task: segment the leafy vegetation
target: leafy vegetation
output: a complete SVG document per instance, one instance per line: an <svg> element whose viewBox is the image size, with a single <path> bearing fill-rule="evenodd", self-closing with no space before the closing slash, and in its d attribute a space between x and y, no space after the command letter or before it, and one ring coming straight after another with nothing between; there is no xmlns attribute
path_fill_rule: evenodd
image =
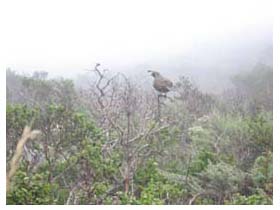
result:
<svg viewBox="0 0 280 210"><path fill-rule="evenodd" d="M122 74L112 75L98 66L89 73L90 82L88 87L77 88L71 80L59 79L48 79L47 72L36 72L31 76L20 75L10 70L7 71L7 107L6 111L7 139L7 171L19 139L26 125L41 131L40 137L26 143L18 171L12 179L10 189L7 193L7 204L185 204L272 204L273 188L273 175L272 156L273 152L272 95L272 68L258 64L252 71L233 77L234 88L227 90L222 95L211 95L203 93L184 76L179 79L169 97L158 100L152 88L145 88Z"/></svg>

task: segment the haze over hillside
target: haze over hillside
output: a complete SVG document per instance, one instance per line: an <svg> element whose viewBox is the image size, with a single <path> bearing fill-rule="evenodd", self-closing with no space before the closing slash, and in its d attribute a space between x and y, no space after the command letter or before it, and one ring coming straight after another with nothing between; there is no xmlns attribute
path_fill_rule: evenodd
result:
<svg viewBox="0 0 280 210"><path fill-rule="evenodd" d="M51 77L63 76L73 78L85 74L85 70L94 67L95 63L101 63L103 67L115 72L123 72L129 75L147 77L146 70L151 69L159 71L174 80L180 75L190 76L203 91L218 92L229 84L228 82L231 75L242 71L248 71L258 63L272 64L272 6L271 1L216 1L189 1L184 3L177 1L160 2L142 1L136 4L126 1L104 1L82 4L75 2L67 2L67 7L62 3L50 3L40 4L36 1L24 2L19 2L16 8L11 2L7 7L17 14L20 19L14 16L8 15L10 23L5 30L8 40L6 44L7 50L7 67L19 72L47 71Z"/></svg>
<svg viewBox="0 0 280 210"><path fill-rule="evenodd" d="M113 72L123 72L132 77L141 77L142 80L150 80L147 70L151 69L162 72L162 73L175 81L180 76L186 76L190 77L192 81L196 83L202 91L214 93L219 93L231 85L230 79L232 76L245 71L250 71L259 63L271 66L273 57L272 50L272 30L270 27L265 31L250 28L229 37L223 37L223 39L218 39L214 37L210 40L206 39L201 39L194 43L193 46L183 52L177 54L173 54L170 52L160 56L151 57L139 63L122 63L117 66L111 66L105 63L102 63L103 67L108 69ZM88 78L88 74L84 72L79 72L81 82ZM93 63L88 69L93 68L95 63Z"/></svg>
<svg viewBox="0 0 280 210"><path fill-rule="evenodd" d="M224 88L229 85L229 80L231 76L244 71L250 71L256 65L260 63L270 66L272 66L272 32L264 31L259 31L260 33L255 35L253 31L245 31L237 35L233 34L232 37L226 37L221 40L213 38L213 40L198 40L197 42L192 48L185 52L178 55L167 56L156 59L151 59L144 63L140 64L133 68L133 73L142 71L151 68L162 72L175 80L180 75L188 76L202 88L202 90L210 92L219 92Z"/></svg>

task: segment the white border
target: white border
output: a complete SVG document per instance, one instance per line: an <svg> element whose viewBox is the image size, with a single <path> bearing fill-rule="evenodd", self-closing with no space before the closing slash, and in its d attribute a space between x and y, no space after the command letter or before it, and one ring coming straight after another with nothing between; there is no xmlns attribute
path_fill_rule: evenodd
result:
<svg viewBox="0 0 280 210"><path fill-rule="evenodd" d="M280 70L280 58L279 60L280 52L280 38L279 40L280 34L280 22L279 5L280 5L279 1L275 0L274 3L274 11L273 44L273 65L274 69L273 74L273 117L273 132L274 136L273 147L274 145L273 152L273 202L274 206L280 206L280 191L279 193L280 180L279 182L280 175L279 171L280 169L279 165L280 161L279 153L280 149L280 121L279 123L280 115L280 104L279 97L280 85L279 81L280 75L279 68Z"/></svg>
<svg viewBox="0 0 280 210"><path fill-rule="evenodd" d="M280 104L279 97L280 83L279 81L280 77L279 73L280 67L280 54L279 50L280 42L280 29L279 25L280 21L279 8L279 0L274 0L274 14L275 18L274 23L274 89L274 149L273 153L274 167L274 187L273 206L171 206L111 206L52 206L50 208L61 209L66 209L86 208L90 209L95 208L102 209L117 208L135 209L139 208L156 209L160 208L165 209L175 208L180 209L185 209L189 208L193 209L202 208L210 208L210 209L219 207L228 209L237 208L244 208L246 209L257 208L261 209L266 208L275 208L280 206L280 195L279 191L280 181L279 183L280 173L279 174L280 166L279 167L280 160L279 154L280 148L280 125L279 121L280 117ZM5 47L3 48L5 40L1 40L0 59L3 64L0 64L0 118L1 116L0 125L0 139L1 143L0 150L0 181L0 208L2 209L6 208L13 209L17 208L19 206L6 206L5 186L5 182L6 162L5 164L6 148L6 115L5 111L6 101L6 93L5 89L6 85L6 76L5 74L7 65L2 61L5 56ZM21 206L19 208L25 209L36 208L46 209L51 206ZM5 20L2 16L0 21ZM3 1L0 6L0 7L4 8L2 6ZM0 32L5 34L5 31Z"/></svg>

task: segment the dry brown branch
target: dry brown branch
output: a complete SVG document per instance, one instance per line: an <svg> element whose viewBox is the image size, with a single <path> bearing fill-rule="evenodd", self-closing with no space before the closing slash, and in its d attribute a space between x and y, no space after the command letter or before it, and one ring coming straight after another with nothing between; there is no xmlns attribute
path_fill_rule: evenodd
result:
<svg viewBox="0 0 280 210"><path fill-rule="evenodd" d="M65 205L71 205L72 200L74 200L74 204L76 201L75 191L78 189L79 185L80 184L76 184L71 190L68 197L66 202Z"/></svg>
<svg viewBox="0 0 280 210"><path fill-rule="evenodd" d="M31 140L35 139L41 132L39 130L35 130L31 131L31 128L28 126L26 126L23 131L22 135L17 144L17 146L14 154L11 160L10 165L10 169L6 176L6 191L7 193L10 189L10 185L12 177L14 176L19 165L20 159L22 155L24 146L30 138Z"/></svg>
<svg viewBox="0 0 280 210"><path fill-rule="evenodd" d="M195 200L201 195L204 193L199 193L195 194L191 199L190 198L189 205L192 205Z"/></svg>

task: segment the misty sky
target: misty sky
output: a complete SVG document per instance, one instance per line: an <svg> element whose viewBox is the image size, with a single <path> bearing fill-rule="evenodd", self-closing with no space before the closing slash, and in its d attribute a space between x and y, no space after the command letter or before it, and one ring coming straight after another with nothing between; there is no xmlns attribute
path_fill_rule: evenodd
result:
<svg viewBox="0 0 280 210"><path fill-rule="evenodd" d="M5 43L7 66L20 72L25 71L44 70L54 74L73 75L92 67L97 62L102 63L107 69L128 71L132 69L159 68L167 64L168 68L172 67L171 61L176 63L176 59L183 57L189 62L198 62L213 63L222 56L235 56L240 53L246 48L245 53L252 51L262 51L272 43L272 4L270 0L259 1L255 0L240 0L182 1L171 0L167 1L127 1L109 1L105 0L99 1L42 1L34 0L16 1L10 0L5 6L6 15L5 35L8 41Z"/></svg>

